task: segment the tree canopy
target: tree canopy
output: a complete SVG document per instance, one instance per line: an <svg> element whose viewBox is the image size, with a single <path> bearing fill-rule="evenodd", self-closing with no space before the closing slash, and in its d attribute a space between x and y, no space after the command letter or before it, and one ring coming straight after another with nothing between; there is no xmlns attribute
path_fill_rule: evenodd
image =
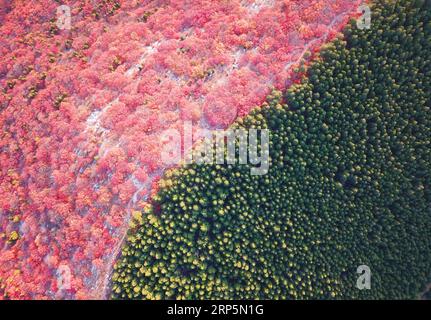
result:
<svg viewBox="0 0 431 320"><path fill-rule="evenodd" d="M431 86L431 13L429 1L379 1L372 4L372 21L370 30L359 30L353 20L345 29L343 36L323 48L319 58L308 67L304 79L284 92L274 91L263 106L237 122L233 126L270 130L270 169L268 175L252 176L248 165L189 165L167 172L152 206L136 218L138 226L130 232L112 278L112 297L123 299L201 299L205 298L264 299L333 298L416 298L431 280L431 190L431 114L430 110ZM357 267L366 264L372 271L371 290L356 289Z"/></svg>

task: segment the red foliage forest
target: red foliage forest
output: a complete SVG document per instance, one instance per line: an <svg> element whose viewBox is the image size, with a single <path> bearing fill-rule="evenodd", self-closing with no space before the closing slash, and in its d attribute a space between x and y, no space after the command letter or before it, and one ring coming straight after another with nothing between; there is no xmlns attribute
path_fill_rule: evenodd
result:
<svg viewBox="0 0 431 320"><path fill-rule="evenodd" d="M66 298L104 298L111 267L119 251L132 211L141 209L157 189L157 180L165 168L160 159L160 133L168 128L182 129L183 122L187 120L201 128L226 128L236 117L246 115L251 108L261 103L272 87L283 88L293 81L293 70L319 48L323 42L332 39L353 14L361 1L343 0L260 0L256 1L164 0L147 1L129 0L14 1L0 0L0 298L25 299ZM63 3L71 8L71 30L58 27L57 7ZM71 272L71 288L59 290L58 285L58 269L67 265Z"/></svg>

